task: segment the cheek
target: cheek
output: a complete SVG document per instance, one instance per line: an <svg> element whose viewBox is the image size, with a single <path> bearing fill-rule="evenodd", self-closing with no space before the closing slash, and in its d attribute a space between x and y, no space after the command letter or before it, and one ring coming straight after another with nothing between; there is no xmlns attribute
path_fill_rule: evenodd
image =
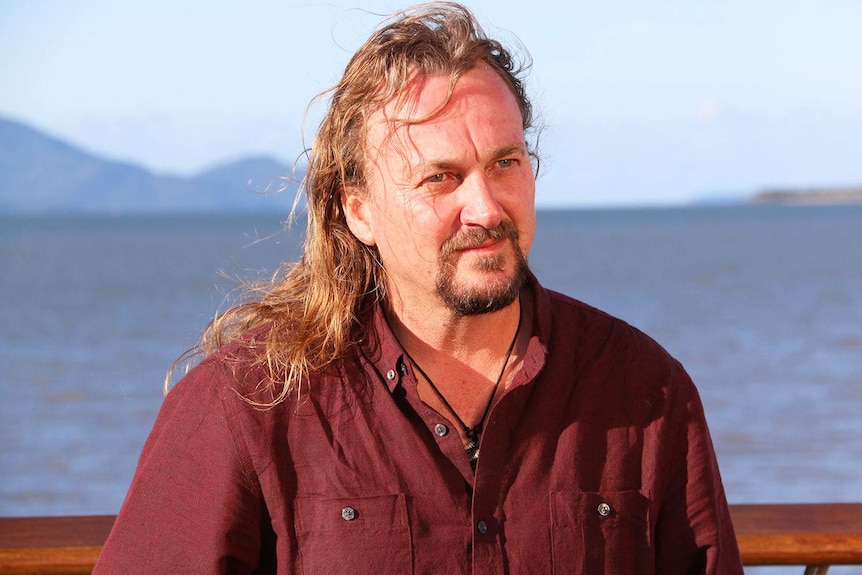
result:
<svg viewBox="0 0 862 575"><path fill-rule="evenodd" d="M536 227L535 198L534 184L532 179L524 183L524 192L517 198L513 207L514 211L515 224L519 229L521 248L526 256L529 252L535 236Z"/></svg>
<svg viewBox="0 0 862 575"><path fill-rule="evenodd" d="M520 241L522 251L525 256L529 255L533 242L535 234L535 222L533 222L533 225L522 233L521 232Z"/></svg>
<svg viewBox="0 0 862 575"><path fill-rule="evenodd" d="M459 230L458 208L453 195L425 195L379 185L371 211L375 236L381 256L391 264L410 261L412 265L423 265L419 262L437 263L442 244Z"/></svg>
<svg viewBox="0 0 862 575"><path fill-rule="evenodd" d="M427 234L427 226L401 205L396 205L384 210L375 210L374 221L375 235L380 255L384 265L402 267L414 265L418 258L429 250L430 239Z"/></svg>

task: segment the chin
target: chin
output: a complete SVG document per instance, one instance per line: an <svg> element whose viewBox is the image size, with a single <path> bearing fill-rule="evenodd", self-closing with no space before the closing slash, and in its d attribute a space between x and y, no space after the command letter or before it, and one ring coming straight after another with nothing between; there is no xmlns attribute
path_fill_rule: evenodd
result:
<svg viewBox="0 0 862 575"><path fill-rule="evenodd" d="M437 283L437 293L450 310L460 315L475 315L495 312L507 307L516 301L526 281L527 273L526 260L519 260L512 270L469 270L470 277L459 281L457 274L440 274Z"/></svg>

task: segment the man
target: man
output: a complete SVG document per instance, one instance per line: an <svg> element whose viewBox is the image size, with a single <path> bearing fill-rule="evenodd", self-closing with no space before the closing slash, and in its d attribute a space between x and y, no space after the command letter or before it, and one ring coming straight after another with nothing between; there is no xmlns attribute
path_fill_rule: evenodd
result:
<svg viewBox="0 0 862 575"><path fill-rule="evenodd" d="M586 305L541 287L525 263L535 231L533 153L525 137L531 126L531 108L510 53L483 34L467 10L453 3L412 8L386 23L357 51L336 88L313 146L306 183L309 223L302 260L288 267L259 300L229 310L206 332L201 348L209 355L171 390L143 452L133 484L95 573L480 573L735 574L743 571L699 397L681 366L639 331Z"/></svg>

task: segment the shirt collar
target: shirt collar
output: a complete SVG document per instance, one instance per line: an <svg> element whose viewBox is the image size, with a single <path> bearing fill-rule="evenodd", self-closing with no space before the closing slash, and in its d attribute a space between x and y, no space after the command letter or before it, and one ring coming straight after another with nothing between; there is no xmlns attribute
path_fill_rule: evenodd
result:
<svg viewBox="0 0 862 575"><path fill-rule="evenodd" d="M394 391L407 371L405 360L406 355L400 343L395 336L385 316L384 309L381 304L377 304L371 317L370 326L366 332L366 336L359 346L360 352L377 371L391 392Z"/></svg>

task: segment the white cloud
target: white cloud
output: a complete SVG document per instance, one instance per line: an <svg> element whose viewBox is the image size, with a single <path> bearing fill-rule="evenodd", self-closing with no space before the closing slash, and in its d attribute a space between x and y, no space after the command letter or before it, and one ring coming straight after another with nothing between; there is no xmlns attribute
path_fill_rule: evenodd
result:
<svg viewBox="0 0 862 575"><path fill-rule="evenodd" d="M708 125L716 122L721 114L721 108L719 102L713 98L706 98L698 102L695 113L695 117L699 123Z"/></svg>

